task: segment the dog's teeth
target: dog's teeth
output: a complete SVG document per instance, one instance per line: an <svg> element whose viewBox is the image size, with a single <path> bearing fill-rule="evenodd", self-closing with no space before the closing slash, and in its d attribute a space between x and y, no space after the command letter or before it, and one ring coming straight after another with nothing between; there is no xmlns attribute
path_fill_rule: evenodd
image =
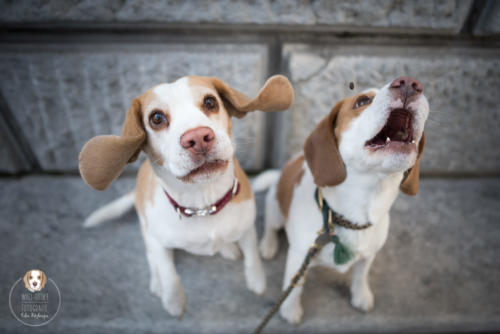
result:
<svg viewBox="0 0 500 334"><path fill-rule="evenodd" d="M386 139L386 143L389 143L390 142L390 138L388 136Z"/></svg>

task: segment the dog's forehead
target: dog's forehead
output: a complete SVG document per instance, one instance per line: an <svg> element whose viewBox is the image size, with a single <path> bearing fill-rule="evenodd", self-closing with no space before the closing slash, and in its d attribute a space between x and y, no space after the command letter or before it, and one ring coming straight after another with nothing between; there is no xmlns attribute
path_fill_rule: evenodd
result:
<svg viewBox="0 0 500 334"><path fill-rule="evenodd" d="M170 83L164 83L157 85L143 95L142 101L145 107L149 107L153 104L158 107L173 105L180 101L188 101L192 99L192 95L188 83L188 79L185 77L177 80L177 81Z"/></svg>
<svg viewBox="0 0 500 334"><path fill-rule="evenodd" d="M215 90L209 78L196 76L190 76L181 78L174 82L170 83L163 83L155 86L141 96L141 101L145 109L162 108L172 108L178 105L188 102L194 102L201 95L208 93L214 93Z"/></svg>

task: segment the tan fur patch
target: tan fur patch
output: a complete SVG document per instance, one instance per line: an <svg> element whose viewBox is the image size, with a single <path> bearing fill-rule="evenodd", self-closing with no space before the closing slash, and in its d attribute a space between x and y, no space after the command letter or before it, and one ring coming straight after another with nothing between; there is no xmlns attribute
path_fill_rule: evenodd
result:
<svg viewBox="0 0 500 334"><path fill-rule="evenodd" d="M135 196L135 202L136 210L143 216L145 216L145 209L146 201L153 204L155 186L157 181L154 173L151 167L149 160L146 160L141 166L138 172L136 181Z"/></svg>
<svg viewBox="0 0 500 334"><path fill-rule="evenodd" d="M356 107L356 101L361 97L366 96L373 98L374 93L369 92L346 98L338 102L332 109L328 115L324 117L308 137L305 142L304 147L305 158L313 176L315 184L319 186L334 186L344 181L346 176L345 167L337 147L343 132L348 129L352 121L362 113L370 103L360 107Z"/></svg>
<svg viewBox="0 0 500 334"><path fill-rule="evenodd" d="M188 77L188 82L191 87L192 92L195 105L197 105L201 112L203 112L209 118L221 123L223 127L227 127L229 135L231 135L231 128L232 126L230 118L222 100L212 82L212 81L207 78L195 76ZM213 95L217 99L218 109L216 112L209 112L203 109L202 105L204 97L208 94ZM223 110L226 112L219 112Z"/></svg>
<svg viewBox="0 0 500 334"><path fill-rule="evenodd" d="M342 106L337 116L335 129L335 133L338 143L340 143L342 133L348 129L352 121L360 115L370 104L355 109L354 106L357 99L362 96L367 96L372 99L374 98L375 94L372 92L367 92L351 97L346 98L342 100Z"/></svg>
<svg viewBox="0 0 500 334"><path fill-rule="evenodd" d="M304 172L304 155L301 155L296 158L288 162L283 169L281 175L280 179L278 183L277 193L276 194L281 212L286 219L288 215L289 208L293 197L294 189L301 182Z"/></svg>
<svg viewBox="0 0 500 334"><path fill-rule="evenodd" d="M232 202L238 203L253 198L253 193L250 182L246 174L241 167L237 159L234 156L233 160L234 162L235 176L239 182L240 186L240 190L237 196L233 198Z"/></svg>
<svg viewBox="0 0 500 334"><path fill-rule="evenodd" d="M193 86L204 86L216 91L218 96L222 101L227 112L232 116L239 118L244 117L249 112L257 110L266 111L277 111L284 110L290 107L294 97L293 89L287 78L281 75L276 75L268 79L255 98L251 99L244 94L233 88L218 78L212 77L203 77L193 76L189 77L189 83Z"/></svg>

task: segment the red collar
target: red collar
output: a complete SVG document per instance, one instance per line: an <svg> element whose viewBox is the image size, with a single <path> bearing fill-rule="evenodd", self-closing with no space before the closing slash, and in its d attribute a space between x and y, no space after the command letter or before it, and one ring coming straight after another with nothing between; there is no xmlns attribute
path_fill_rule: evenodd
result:
<svg viewBox="0 0 500 334"><path fill-rule="evenodd" d="M206 208L202 209L197 209L184 207L180 205L170 196L166 190L164 191L170 202L174 208L178 213L183 215L187 217L196 216L200 216L215 215L227 205L231 200L234 197L239 193L240 187L239 183L236 178L232 187L226 192L224 196L215 203Z"/></svg>

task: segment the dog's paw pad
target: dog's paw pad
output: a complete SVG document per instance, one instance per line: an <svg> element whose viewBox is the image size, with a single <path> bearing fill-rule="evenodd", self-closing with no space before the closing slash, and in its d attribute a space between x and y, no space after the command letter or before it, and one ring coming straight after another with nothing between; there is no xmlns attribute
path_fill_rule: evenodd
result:
<svg viewBox="0 0 500 334"><path fill-rule="evenodd" d="M263 258L267 260L269 260L273 258L276 254L278 249L279 243L279 241L275 232L271 232L266 235L261 241L259 247L260 253Z"/></svg>
<svg viewBox="0 0 500 334"><path fill-rule="evenodd" d="M374 298L373 293L369 290L371 289L364 289L363 291L353 294L351 299L351 303L353 307L363 312L367 312L373 309L374 305Z"/></svg>

